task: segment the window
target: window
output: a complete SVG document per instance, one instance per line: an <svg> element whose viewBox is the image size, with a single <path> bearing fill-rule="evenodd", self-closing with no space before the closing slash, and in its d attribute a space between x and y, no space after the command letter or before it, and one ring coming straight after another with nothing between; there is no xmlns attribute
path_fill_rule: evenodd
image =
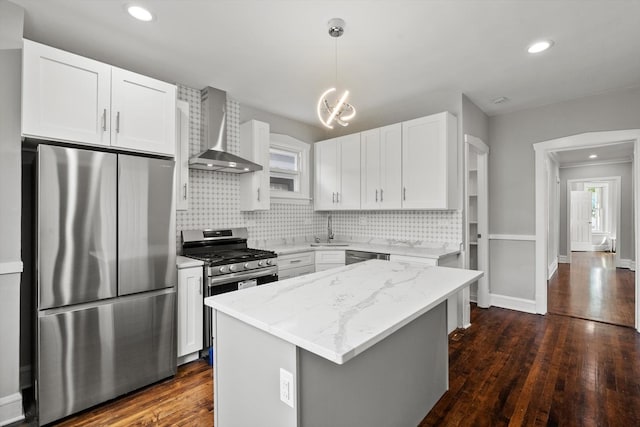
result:
<svg viewBox="0 0 640 427"><path fill-rule="evenodd" d="M310 144L308 144L286 135L276 134L272 133L270 137L270 186L272 199L283 199L291 201L309 201L309 160Z"/></svg>
<svg viewBox="0 0 640 427"><path fill-rule="evenodd" d="M605 232L605 215L608 184L604 183L591 183L589 184L585 184L585 190L591 192L592 197L591 200L591 227L593 232Z"/></svg>

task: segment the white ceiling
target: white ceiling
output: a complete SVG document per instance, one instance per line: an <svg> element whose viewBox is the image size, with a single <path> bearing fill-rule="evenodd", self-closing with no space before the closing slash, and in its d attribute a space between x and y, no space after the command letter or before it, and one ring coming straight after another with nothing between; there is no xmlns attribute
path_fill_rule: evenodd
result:
<svg viewBox="0 0 640 427"><path fill-rule="evenodd" d="M358 110L358 120L368 121L392 112L394 117L410 118L429 101L448 93L464 93L490 116L625 87L640 86L640 0L567 1L524 0L447 0L443 1L393 0L153 0L12 0L26 9L25 37L161 79L198 88L213 86L227 91L235 100L318 126L314 108L319 94L334 81L334 40L328 36L326 24L331 17L342 17L346 22L345 35L338 40L339 78L352 93L350 101ZM127 15L124 7L128 2L147 6L158 18L152 23L140 23ZM527 44L539 38L552 38L556 44L551 50L535 56L526 53ZM496 106L490 100L505 95L511 101Z"/></svg>
<svg viewBox="0 0 640 427"><path fill-rule="evenodd" d="M633 152L634 146L633 142L623 142L623 143L598 147L555 152L556 159L561 167L567 167L588 164L619 162L625 162L633 160ZM592 153L598 156L594 159L588 158Z"/></svg>

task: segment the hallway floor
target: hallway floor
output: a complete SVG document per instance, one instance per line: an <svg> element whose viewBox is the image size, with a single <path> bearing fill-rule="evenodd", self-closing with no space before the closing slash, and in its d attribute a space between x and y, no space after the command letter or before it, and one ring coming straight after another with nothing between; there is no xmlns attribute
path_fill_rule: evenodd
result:
<svg viewBox="0 0 640 427"><path fill-rule="evenodd" d="M548 313L558 314L619 325L634 327L635 291L635 272L627 269L616 269L614 263L615 254L604 252L572 252L572 264L559 264L558 270L550 280L548 286Z"/></svg>

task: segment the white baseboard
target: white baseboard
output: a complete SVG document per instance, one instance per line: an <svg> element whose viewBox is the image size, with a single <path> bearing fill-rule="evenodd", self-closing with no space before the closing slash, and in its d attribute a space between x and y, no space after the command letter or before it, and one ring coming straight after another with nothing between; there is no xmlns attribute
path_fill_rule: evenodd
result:
<svg viewBox="0 0 640 427"><path fill-rule="evenodd" d="M630 259L619 259L619 261L616 267L621 268L626 268L635 271L635 261Z"/></svg>
<svg viewBox="0 0 640 427"><path fill-rule="evenodd" d="M22 261L15 261L13 262L4 262L0 263L0 274L11 274L22 273L23 271L23 265Z"/></svg>
<svg viewBox="0 0 640 427"><path fill-rule="evenodd" d="M32 384L32 370L31 365L25 365L20 367L20 380L19 378L20 389L23 390L26 388L30 387Z"/></svg>
<svg viewBox="0 0 640 427"><path fill-rule="evenodd" d="M531 300L514 297L507 296L495 294L490 294L490 299L491 305L503 308L535 314L536 312L536 305L535 300Z"/></svg>
<svg viewBox="0 0 640 427"><path fill-rule="evenodd" d="M548 279L550 279L557 270L558 268L558 261L556 258L548 267Z"/></svg>
<svg viewBox="0 0 640 427"><path fill-rule="evenodd" d="M569 263L569 257L565 255L559 255L558 258L558 263Z"/></svg>
<svg viewBox="0 0 640 427"><path fill-rule="evenodd" d="M196 352L179 357L178 358L177 365L179 366L198 359L199 357L199 352L200 351Z"/></svg>
<svg viewBox="0 0 640 427"><path fill-rule="evenodd" d="M24 419L24 415L22 405L22 395L18 392L4 397L0 397L0 426L6 425L20 421Z"/></svg>

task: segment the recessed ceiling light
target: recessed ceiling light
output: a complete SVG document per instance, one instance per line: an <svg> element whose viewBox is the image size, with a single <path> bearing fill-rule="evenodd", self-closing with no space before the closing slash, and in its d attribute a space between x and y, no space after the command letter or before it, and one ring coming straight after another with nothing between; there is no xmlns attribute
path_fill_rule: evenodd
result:
<svg viewBox="0 0 640 427"><path fill-rule="evenodd" d="M542 52L548 49L553 45L553 41L549 40L542 40L544 41L539 41L532 44L528 47L528 52L533 54Z"/></svg>
<svg viewBox="0 0 640 427"><path fill-rule="evenodd" d="M131 5L127 7L127 12L133 17L141 21L146 21L144 22L152 21L154 17L150 11L140 6Z"/></svg>
<svg viewBox="0 0 640 427"><path fill-rule="evenodd" d="M596 154L593 154L589 155L590 160L591 159L594 159L598 157L598 155Z"/></svg>

